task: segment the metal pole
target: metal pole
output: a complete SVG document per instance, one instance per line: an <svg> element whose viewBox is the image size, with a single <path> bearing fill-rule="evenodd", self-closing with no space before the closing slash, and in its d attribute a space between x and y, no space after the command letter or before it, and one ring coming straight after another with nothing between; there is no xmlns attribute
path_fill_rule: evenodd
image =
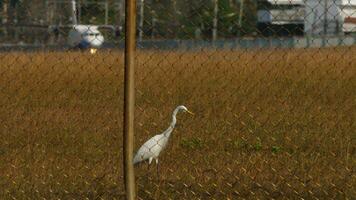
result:
<svg viewBox="0 0 356 200"><path fill-rule="evenodd" d="M242 31L243 33L242 26L242 21L244 9L244 0L239 0L240 4L240 8L239 15L238 24L239 30L238 30L240 38L242 35Z"/></svg>
<svg viewBox="0 0 356 200"><path fill-rule="evenodd" d="M151 21L152 25L151 39L154 39L155 35L156 20L155 16L155 12L153 11L151 12L152 16L152 23Z"/></svg>
<svg viewBox="0 0 356 200"><path fill-rule="evenodd" d="M108 0L106 0L105 3L105 25L108 25L109 9Z"/></svg>
<svg viewBox="0 0 356 200"><path fill-rule="evenodd" d="M76 1L74 0L71 1L72 11L72 23L73 25L77 25L77 14L76 5Z"/></svg>
<svg viewBox="0 0 356 200"><path fill-rule="evenodd" d="M323 12L324 18L324 27L323 25L324 31L324 36L328 34L328 18L327 20L328 14L328 9L327 0L325 0L324 3L324 8Z"/></svg>
<svg viewBox="0 0 356 200"><path fill-rule="evenodd" d="M135 103L134 80L134 60L136 43L135 39L136 35L136 0L126 0L125 17L125 73L124 82L125 84L124 95L124 143L123 147L124 157L124 175L126 195L126 200L132 200L136 199L135 186L135 181L133 161L133 154L134 132L134 107Z"/></svg>
<svg viewBox="0 0 356 200"><path fill-rule="evenodd" d="M144 0L141 0L140 3L140 14L139 29L139 40L141 43L143 35L143 31L144 15Z"/></svg>
<svg viewBox="0 0 356 200"><path fill-rule="evenodd" d="M116 22L119 27L121 27L123 23L122 22L123 17L124 19L125 14L123 10L124 8L124 2L126 1L122 0L118 0L115 4L116 7L117 5L116 9L117 13L116 11L116 18L117 22Z"/></svg>
<svg viewBox="0 0 356 200"><path fill-rule="evenodd" d="M240 0L240 4L239 19L238 23L240 30L242 26L242 20L244 9L244 0Z"/></svg>
<svg viewBox="0 0 356 200"><path fill-rule="evenodd" d="M177 29L178 25L177 16L177 4L176 0L173 0L173 29L174 39L177 39L177 34L178 30Z"/></svg>
<svg viewBox="0 0 356 200"><path fill-rule="evenodd" d="M3 14L2 21L3 24L7 24L8 22L8 2L4 1L3 4L3 12L2 10ZM8 33L8 29L6 25L4 28L4 32L3 30L5 37L7 37Z"/></svg>
<svg viewBox="0 0 356 200"><path fill-rule="evenodd" d="M214 11L213 26L212 39L214 42L217 38L217 33L218 17L218 2L219 4L218 0L214 0Z"/></svg>
<svg viewBox="0 0 356 200"><path fill-rule="evenodd" d="M78 9L77 17L77 21L80 25L81 21L81 16L82 10L81 12L82 7L81 9L82 5L81 4L81 0L79 0L78 3L77 7Z"/></svg>
<svg viewBox="0 0 356 200"><path fill-rule="evenodd" d="M49 7L48 0L45 0L45 4L46 16L46 24L49 24Z"/></svg>

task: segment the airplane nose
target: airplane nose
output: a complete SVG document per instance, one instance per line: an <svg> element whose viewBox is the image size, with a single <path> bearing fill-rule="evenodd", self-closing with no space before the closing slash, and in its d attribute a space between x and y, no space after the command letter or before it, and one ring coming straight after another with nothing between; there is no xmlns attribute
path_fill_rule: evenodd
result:
<svg viewBox="0 0 356 200"><path fill-rule="evenodd" d="M103 43L104 40L102 36L95 36L97 37L93 38L94 39L90 41L92 47L96 47L96 48L100 47Z"/></svg>
<svg viewBox="0 0 356 200"><path fill-rule="evenodd" d="M97 36L90 36L82 38L82 41L80 43L81 47L88 48L92 47L95 48L100 48L104 41L104 40L103 36L99 35Z"/></svg>

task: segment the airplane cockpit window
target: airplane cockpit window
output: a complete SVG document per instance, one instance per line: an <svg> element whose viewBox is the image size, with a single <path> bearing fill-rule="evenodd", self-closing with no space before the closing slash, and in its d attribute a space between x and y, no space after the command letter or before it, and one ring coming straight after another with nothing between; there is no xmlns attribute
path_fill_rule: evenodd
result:
<svg viewBox="0 0 356 200"><path fill-rule="evenodd" d="M95 36L96 37L100 35L99 33L84 33L83 36Z"/></svg>

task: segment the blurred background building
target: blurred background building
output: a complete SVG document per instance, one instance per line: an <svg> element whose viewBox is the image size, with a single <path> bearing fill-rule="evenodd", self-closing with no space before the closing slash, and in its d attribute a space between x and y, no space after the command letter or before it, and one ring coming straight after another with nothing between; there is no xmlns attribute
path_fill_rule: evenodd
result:
<svg viewBox="0 0 356 200"><path fill-rule="evenodd" d="M201 40L206 41L251 38L322 36L330 36L352 34L356 32L356 0L219 0L159 0L138 0L137 5L138 35L139 41L178 40ZM66 40L66 33L62 33L57 29L49 29L49 27L72 24L71 5L70 0L0 0L0 44L64 44ZM110 25L123 26L124 22L124 0L77 0L77 12L78 24ZM123 38L108 32L104 32L105 40L110 43L118 42Z"/></svg>
<svg viewBox="0 0 356 200"><path fill-rule="evenodd" d="M337 35L351 33L356 31L356 0L267 0L263 1L259 1L259 8L257 13L258 17L258 30L264 35L272 36L275 35L285 36L296 35L314 35L318 36L323 35Z"/></svg>

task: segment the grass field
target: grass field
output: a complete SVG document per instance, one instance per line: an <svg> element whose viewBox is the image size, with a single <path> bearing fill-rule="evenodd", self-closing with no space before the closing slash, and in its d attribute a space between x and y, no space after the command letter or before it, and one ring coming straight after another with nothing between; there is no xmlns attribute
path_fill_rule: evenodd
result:
<svg viewBox="0 0 356 200"><path fill-rule="evenodd" d="M138 52L136 74L136 149L148 138L166 129L170 122L171 113L178 104L185 104L196 116L179 114L177 127L166 150L160 157L160 178L157 177L154 164L148 171L146 164L136 167L137 188L140 199L330 199L353 199L356 195L356 47L324 49L240 51L160 52L147 51ZM120 199L124 198L122 160L123 55L119 52L100 52L91 58L87 53L0 53L0 128L0 199Z"/></svg>

